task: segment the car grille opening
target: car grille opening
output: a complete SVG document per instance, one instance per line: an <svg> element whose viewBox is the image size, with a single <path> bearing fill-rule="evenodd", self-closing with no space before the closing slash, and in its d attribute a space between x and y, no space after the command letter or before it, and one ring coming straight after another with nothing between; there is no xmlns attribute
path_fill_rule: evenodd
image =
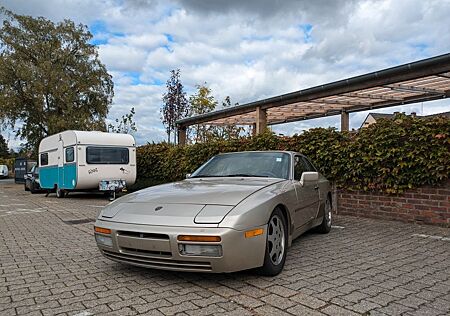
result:
<svg viewBox="0 0 450 316"><path fill-rule="evenodd" d="M206 272L212 271L211 262L193 261L189 261L177 260L162 258L153 258L133 255L125 253L119 253L113 252L106 250L102 250L104 255L109 259L117 261L136 265L150 268L173 269L179 270L202 271Z"/></svg>
<svg viewBox="0 0 450 316"><path fill-rule="evenodd" d="M169 240L169 236L165 234L151 233L147 233L128 231L119 231L116 233L120 236L130 237L139 238L150 239L165 240Z"/></svg>
<svg viewBox="0 0 450 316"><path fill-rule="evenodd" d="M154 256L158 256L171 257L172 255L172 253L171 252L159 251L155 251L139 249L124 247L120 247L123 251L136 253L141 254Z"/></svg>

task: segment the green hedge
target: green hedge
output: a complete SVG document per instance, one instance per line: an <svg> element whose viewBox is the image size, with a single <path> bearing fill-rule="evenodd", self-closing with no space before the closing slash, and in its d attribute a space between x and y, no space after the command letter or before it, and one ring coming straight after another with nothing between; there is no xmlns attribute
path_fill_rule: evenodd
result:
<svg viewBox="0 0 450 316"><path fill-rule="evenodd" d="M15 159L13 158L0 158L0 165L7 165L8 168L10 173L13 173L14 171L14 165Z"/></svg>
<svg viewBox="0 0 450 316"><path fill-rule="evenodd" d="M178 146L165 143L144 145L138 148L137 153L138 179L136 188L183 179L186 173L191 173L213 155L223 152L250 150L289 150L301 152L310 158L322 173L339 186L349 189L395 193L426 184L435 185L449 178L450 168L450 122L448 118L440 117L426 120L398 114L394 120L382 120L355 133L339 132L334 129L315 128L293 137L279 137L269 132L250 138L243 138L226 141L220 140L186 146Z"/></svg>

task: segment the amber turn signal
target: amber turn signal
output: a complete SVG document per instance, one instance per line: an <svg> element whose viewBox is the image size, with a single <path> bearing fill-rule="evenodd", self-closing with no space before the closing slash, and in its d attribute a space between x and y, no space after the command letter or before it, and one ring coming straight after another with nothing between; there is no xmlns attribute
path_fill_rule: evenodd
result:
<svg viewBox="0 0 450 316"><path fill-rule="evenodd" d="M178 241L183 241L202 242L219 242L221 241L221 237L219 236L208 236L190 235L180 235L177 237Z"/></svg>
<svg viewBox="0 0 450 316"><path fill-rule="evenodd" d="M95 226L95 232L105 234L111 234L111 230L106 228L98 227Z"/></svg>
<svg viewBox="0 0 450 316"><path fill-rule="evenodd" d="M261 228L256 229L250 230L245 232L245 237L247 238L256 237L254 236L262 235L263 233L263 229Z"/></svg>

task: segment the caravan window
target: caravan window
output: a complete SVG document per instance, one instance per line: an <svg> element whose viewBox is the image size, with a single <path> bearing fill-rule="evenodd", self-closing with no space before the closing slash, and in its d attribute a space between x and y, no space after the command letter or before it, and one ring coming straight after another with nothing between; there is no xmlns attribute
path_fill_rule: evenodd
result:
<svg viewBox="0 0 450 316"><path fill-rule="evenodd" d="M90 146L86 148L87 164L129 164L129 152L128 148L114 147L94 147Z"/></svg>
<svg viewBox="0 0 450 316"><path fill-rule="evenodd" d="M40 155L40 159L41 161L40 160L41 166L49 165L48 164L48 153L43 153Z"/></svg>
<svg viewBox="0 0 450 316"><path fill-rule="evenodd" d="M69 147L65 149L65 154L66 162L73 162L75 161L74 152L74 147Z"/></svg>

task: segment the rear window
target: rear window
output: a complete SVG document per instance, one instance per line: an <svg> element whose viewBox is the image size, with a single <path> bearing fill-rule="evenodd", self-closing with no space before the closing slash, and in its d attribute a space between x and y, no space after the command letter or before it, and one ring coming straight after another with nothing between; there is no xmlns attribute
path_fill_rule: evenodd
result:
<svg viewBox="0 0 450 316"><path fill-rule="evenodd" d="M86 159L88 164L129 164L129 148L113 147L97 147L89 146L86 150L86 154L87 158Z"/></svg>

